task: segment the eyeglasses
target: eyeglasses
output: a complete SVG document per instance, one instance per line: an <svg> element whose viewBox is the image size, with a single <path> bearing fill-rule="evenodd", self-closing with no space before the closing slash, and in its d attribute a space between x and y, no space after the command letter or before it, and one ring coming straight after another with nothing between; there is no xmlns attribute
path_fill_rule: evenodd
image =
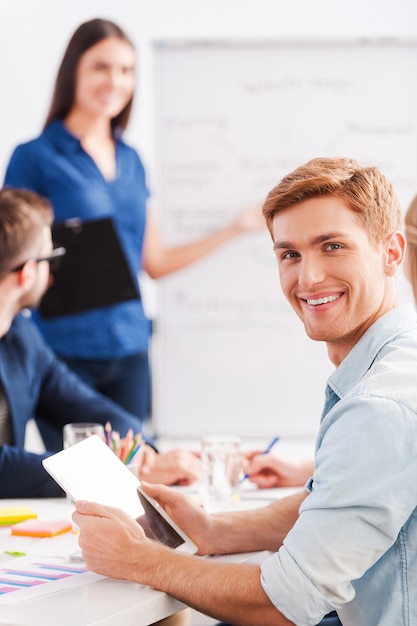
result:
<svg viewBox="0 0 417 626"><path fill-rule="evenodd" d="M66 249L60 246L53 249L53 250L49 255L32 259L29 259L18 266L10 270L10 272L18 272L22 270L24 266L29 260L34 260L37 264L45 261L49 263L51 271L52 270L56 269L60 262L62 257L66 254Z"/></svg>

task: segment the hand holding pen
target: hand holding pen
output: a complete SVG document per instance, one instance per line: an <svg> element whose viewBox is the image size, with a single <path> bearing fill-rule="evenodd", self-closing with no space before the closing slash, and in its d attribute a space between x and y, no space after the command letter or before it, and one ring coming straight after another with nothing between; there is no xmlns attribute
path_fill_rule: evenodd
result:
<svg viewBox="0 0 417 626"><path fill-rule="evenodd" d="M312 476L314 470L312 458L302 459L282 456L268 453L276 442L275 439L264 452L254 451L246 454L247 465L245 467L246 472L250 481L257 485L258 488L263 489L279 487L296 487L305 485L308 479Z"/></svg>
<svg viewBox="0 0 417 626"><path fill-rule="evenodd" d="M258 470L254 461L258 457L266 456L279 441L281 437L277 437L273 438L266 448L262 451L253 451L244 455L246 460L246 468L248 468L248 463L251 468L251 473L245 472L245 473L240 482L246 481L245 480L252 477L252 474L256 474Z"/></svg>

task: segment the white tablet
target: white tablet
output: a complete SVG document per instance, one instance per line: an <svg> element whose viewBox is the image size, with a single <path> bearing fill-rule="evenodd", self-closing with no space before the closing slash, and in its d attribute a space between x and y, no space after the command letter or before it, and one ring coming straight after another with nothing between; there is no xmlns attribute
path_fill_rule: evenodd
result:
<svg viewBox="0 0 417 626"><path fill-rule="evenodd" d="M128 468L97 435L93 435L72 446L46 458L42 462L45 469L69 496L73 500L87 500L121 509L136 519L144 514L152 536L166 545L184 552L193 553L197 552L197 547L177 525L156 501L138 490L140 482Z"/></svg>
<svg viewBox="0 0 417 626"><path fill-rule="evenodd" d="M98 435L93 435L76 444L42 460L42 465L73 501L80 499L93 501L110 506L120 508L135 518L144 513L137 496L136 489L140 481L105 443Z"/></svg>

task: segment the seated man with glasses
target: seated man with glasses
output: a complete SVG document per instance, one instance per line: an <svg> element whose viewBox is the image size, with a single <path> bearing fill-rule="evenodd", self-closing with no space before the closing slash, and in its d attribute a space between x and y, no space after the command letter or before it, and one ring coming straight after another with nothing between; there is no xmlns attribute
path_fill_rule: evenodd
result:
<svg viewBox="0 0 417 626"><path fill-rule="evenodd" d="M51 450L42 454L31 453L24 448L27 423L38 414L60 433L65 423L87 421L105 424L109 422L124 437L130 427L137 432L137 418L86 385L60 361L46 343L33 323L27 310L37 306L51 281L50 265L63 257L65 248L53 248L51 229L53 214L47 199L29 191L6 188L0 191L0 498L51 497L63 495L61 489L42 467L41 460L56 450ZM199 461L194 454L185 450L158 454L149 446L144 446L141 456L142 462L149 470L146 479L170 484L191 482L199 476Z"/></svg>
<svg viewBox="0 0 417 626"><path fill-rule="evenodd" d="M65 255L66 251L64 247L59 246L54 248L49 255L40 257L32 259L33 262L40 263L46 261L48 262L51 270L53 271L58 265L61 259L61 257ZM22 270L27 261L26 261L9 271L13 272L18 272Z"/></svg>

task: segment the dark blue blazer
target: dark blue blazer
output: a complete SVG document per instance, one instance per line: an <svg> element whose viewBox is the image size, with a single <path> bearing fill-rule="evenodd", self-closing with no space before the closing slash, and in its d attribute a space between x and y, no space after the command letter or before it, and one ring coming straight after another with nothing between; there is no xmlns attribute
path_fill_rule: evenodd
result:
<svg viewBox="0 0 417 626"><path fill-rule="evenodd" d="M0 375L9 406L13 440L13 445L0 445L0 498L53 497L63 495L62 490L42 467L41 460L52 453L36 454L24 450L24 444L26 425L31 418L41 415L44 422L61 431L66 422L96 422L104 424L109 420L114 430L118 430L123 437L129 428L138 429L138 422L135 417L85 384L60 361L46 343L29 317L19 314L15 319L8 333L0 339Z"/></svg>

